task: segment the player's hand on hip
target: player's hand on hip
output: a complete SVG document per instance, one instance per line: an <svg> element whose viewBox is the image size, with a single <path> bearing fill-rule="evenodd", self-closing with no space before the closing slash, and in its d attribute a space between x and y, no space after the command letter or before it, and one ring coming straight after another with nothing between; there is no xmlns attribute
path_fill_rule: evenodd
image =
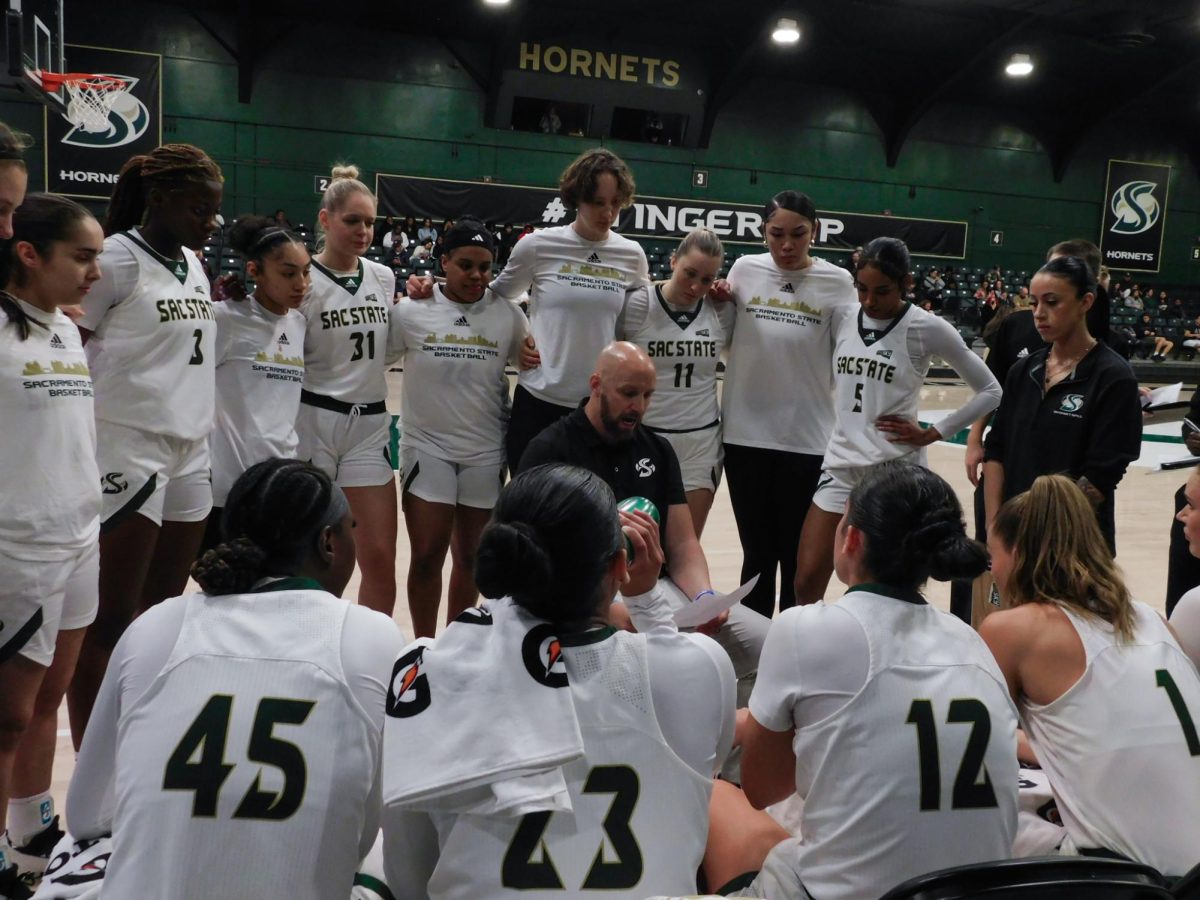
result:
<svg viewBox="0 0 1200 900"><path fill-rule="evenodd" d="M406 282L406 294L411 299L427 299L433 295L433 276L412 274L408 278Z"/></svg>
<svg viewBox="0 0 1200 900"><path fill-rule="evenodd" d="M527 336L522 344L519 353L520 370L525 371L541 366L540 353L536 350L536 345L532 336Z"/></svg>
<svg viewBox="0 0 1200 900"><path fill-rule="evenodd" d="M935 427L923 428L917 421L894 415L886 415L878 418L875 423L877 428L886 434L890 442L909 444L919 447L927 445L942 438L940 432Z"/></svg>
<svg viewBox="0 0 1200 900"><path fill-rule="evenodd" d="M639 511L623 512L619 512L622 530L633 546L633 559L628 568L628 583L622 587L622 592L628 595L642 594L651 590L655 586L665 560L660 540L658 524L646 513Z"/></svg>

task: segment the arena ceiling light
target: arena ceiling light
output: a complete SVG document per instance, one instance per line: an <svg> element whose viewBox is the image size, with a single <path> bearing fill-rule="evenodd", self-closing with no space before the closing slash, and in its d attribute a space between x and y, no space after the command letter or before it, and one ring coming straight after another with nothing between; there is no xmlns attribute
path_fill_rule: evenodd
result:
<svg viewBox="0 0 1200 900"><path fill-rule="evenodd" d="M1032 73L1034 69L1034 65L1030 55L1023 53L1014 53L1005 67L1005 71L1008 76L1016 78L1026 77Z"/></svg>
<svg viewBox="0 0 1200 900"><path fill-rule="evenodd" d="M509 5L510 0L484 0L485 5L500 7Z"/></svg>
<svg viewBox="0 0 1200 900"><path fill-rule="evenodd" d="M800 32L797 21L791 18L780 18L776 24L775 28L772 34L772 39L777 43L783 45L789 45L797 43L800 38Z"/></svg>

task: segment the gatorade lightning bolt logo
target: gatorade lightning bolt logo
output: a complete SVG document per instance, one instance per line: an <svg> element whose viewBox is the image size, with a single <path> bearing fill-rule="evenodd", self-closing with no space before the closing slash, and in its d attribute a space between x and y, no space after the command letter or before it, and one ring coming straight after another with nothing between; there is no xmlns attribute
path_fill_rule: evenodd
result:
<svg viewBox="0 0 1200 900"><path fill-rule="evenodd" d="M489 626L493 624L493 617L491 613L488 609L480 607L469 607L459 614L454 621L459 623Z"/></svg>
<svg viewBox="0 0 1200 900"><path fill-rule="evenodd" d="M566 687L568 682L560 644L550 625L539 625L529 630L522 644L522 656L526 669L534 680L548 687L557 688Z"/></svg>
<svg viewBox="0 0 1200 900"><path fill-rule="evenodd" d="M1109 230L1115 233L1130 235L1142 233L1153 227L1160 220L1161 208L1153 193L1158 183L1146 181L1131 181L1122 185L1113 193L1110 203L1111 210L1116 220Z"/></svg>
<svg viewBox="0 0 1200 900"><path fill-rule="evenodd" d="M386 711L389 716L400 718L407 718L417 715L429 707L431 700L428 677L422 672L424 645L414 648L399 657L394 666L386 700Z"/></svg>

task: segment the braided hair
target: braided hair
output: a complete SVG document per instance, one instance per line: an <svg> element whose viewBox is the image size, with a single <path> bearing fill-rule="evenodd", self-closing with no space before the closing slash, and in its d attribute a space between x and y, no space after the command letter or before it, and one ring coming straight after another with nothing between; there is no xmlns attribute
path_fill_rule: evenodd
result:
<svg viewBox="0 0 1200 900"><path fill-rule="evenodd" d="M296 460L273 458L253 465L238 478L228 495L221 524L222 542L205 553L192 567L191 574L207 594L245 593L264 577L294 575L299 571L325 526L337 528L348 509L345 497L324 472L307 463Z"/></svg>
<svg viewBox="0 0 1200 900"><path fill-rule="evenodd" d="M147 197L152 189L197 186L224 180L220 167L202 150L190 144L164 144L147 154L131 157L122 168L110 200L104 231L109 235L130 229L142 223L145 214Z"/></svg>
<svg viewBox="0 0 1200 900"><path fill-rule="evenodd" d="M898 462L889 462L876 467L855 487L850 496L846 521L866 535L865 567L875 581L900 589L917 590L930 577L940 581L975 577L987 569L988 555L983 545L967 538L960 504L950 484L925 467Z"/></svg>

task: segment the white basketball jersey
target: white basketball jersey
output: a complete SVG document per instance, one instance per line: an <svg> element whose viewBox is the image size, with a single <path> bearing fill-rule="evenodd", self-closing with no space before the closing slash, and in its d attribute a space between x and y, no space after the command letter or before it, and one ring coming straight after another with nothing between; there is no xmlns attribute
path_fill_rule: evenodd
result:
<svg viewBox="0 0 1200 900"><path fill-rule="evenodd" d="M1016 753L1016 713L1001 673L983 640L963 622L926 604L882 596L865 588L849 592L837 602L863 627L871 651L866 684L843 709L816 724L798 729L792 743L797 755L796 786L805 803L796 864L801 881L815 898L873 898L906 879L942 868L1009 857L1016 831L1018 772Z"/></svg>
<svg viewBox="0 0 1200 900"><path fill-rule="evenodd" d="M1079 635L1087 656L1083 676L1063 695L1045 707L1023 701L1020 715L1042 766L1050 778L1065 827L1077 848L1104 848L1152 866L1169 875L1181 875L1200 862L1200 740L1200 677L1156 612L1144 604L1135 602L1135 638L1123 644L1110 627L1064 611Z"/></svg>
<svg viewBox="0 0 1200 900"><path fill-rule="evenodd" d="M561 641L569 683L584 741L585 757L564 767L573 812L544 812L509 818L470 816L448 817L449 832L435 815L442 838L441 856L429 885L430 900L493 900L506 897L545 900L582 896L603 900L638 900L654 894L692 893L707 838L707 819L711 784L676 755L667 744L653 710L644 635L605 631L600 641L576 647Z"/></svg>
<svg viewBox="0 0 1200 900"><path fill-rule="evenodd" d="M349 604L300 580L291 590L276 582L268 593L189 598L178 639L162 672L119 722L113 857L106 877L105 894L114 897L331 898L348 896L358 860L358 846L379 756L380 734L348 688L341 660L342 632Z"/></svg>
<svg viewBox="0 0 1200 900"><path fill-rule="evenodd" d="M96 419L190 441L206 437L212 427L214 407L214 353L216 325L207 276L193 250L181 248L183 260L170 260L150 248L135 230L107 237L100 265L106 271L131 258L136 264L136 281L124 296L116 297L95 327L86 348L95 388Z"/></svg>
<svg viewBox="0 0 1200 900"><path fill-rule="evenodd" d="M97 539L100 510L100 478L95 460L96 442L92 383L77 327L59 310L49 313L17 300L31 321L28 337L22 341L15 325L0 311L0 421L4 430L3 451L0 455L0 481L4 484L0 515L0 548L9 555L25 559L66 559Z"/></svg>
<svg viewBox="0 0 1200 900"><path fill-rule="evenodd" d="M217 399L215 425L210 441L214 505L222 507L234 481L253 464L271 457L295 458L298 441L295 426L304 372L303 348L307 323L300 313L290 310L281 316L270 312L252 297L240 302L230 301L214 304L218 324L216 377Z"/></svg>
<svg viewBox="0 0 1200 900"><path fill-rule="evenodd" d="M626 338L645 349L655 366L657 377L655 394L644 418L644 424L656 430L689 431L712 426L719 418L717 390L717 364L730 336L713 300L702 299L693 310L676 310L669 307L657 284L636 289L647 294L643 301L647 308L645 322ZM736 307L730 304L726 319L731 323L736 313Z"/></svg>
<svg viewBox="0 0 1200 900"><path fill-rule="evenodd" d="M910 445L890 442L886 434L876 426L877 418L886 415L896 415L915 420L918 412L920 392L931 361L930 357L915 361L909 356L908 331L918 319L930 313L906 303L897 316L886 322L867 319L862 309L843 318L837 333L834 355L834 397L835 423L824 459L824 469L859 468L906 456L923 463L924 454Z"/></svg>
<svg viewBox="0 0 1200 900"><path fill-rule="evenodd" d="M348 403L371 403L385 400L387 395L385 358L388 335L388 314L395 290L395 276L389 268L369 260L359 259L357 273L346 275L332 272L313 259L311 287L299 309L308 322L304 347L305 371L303 389Z"/></svg>

